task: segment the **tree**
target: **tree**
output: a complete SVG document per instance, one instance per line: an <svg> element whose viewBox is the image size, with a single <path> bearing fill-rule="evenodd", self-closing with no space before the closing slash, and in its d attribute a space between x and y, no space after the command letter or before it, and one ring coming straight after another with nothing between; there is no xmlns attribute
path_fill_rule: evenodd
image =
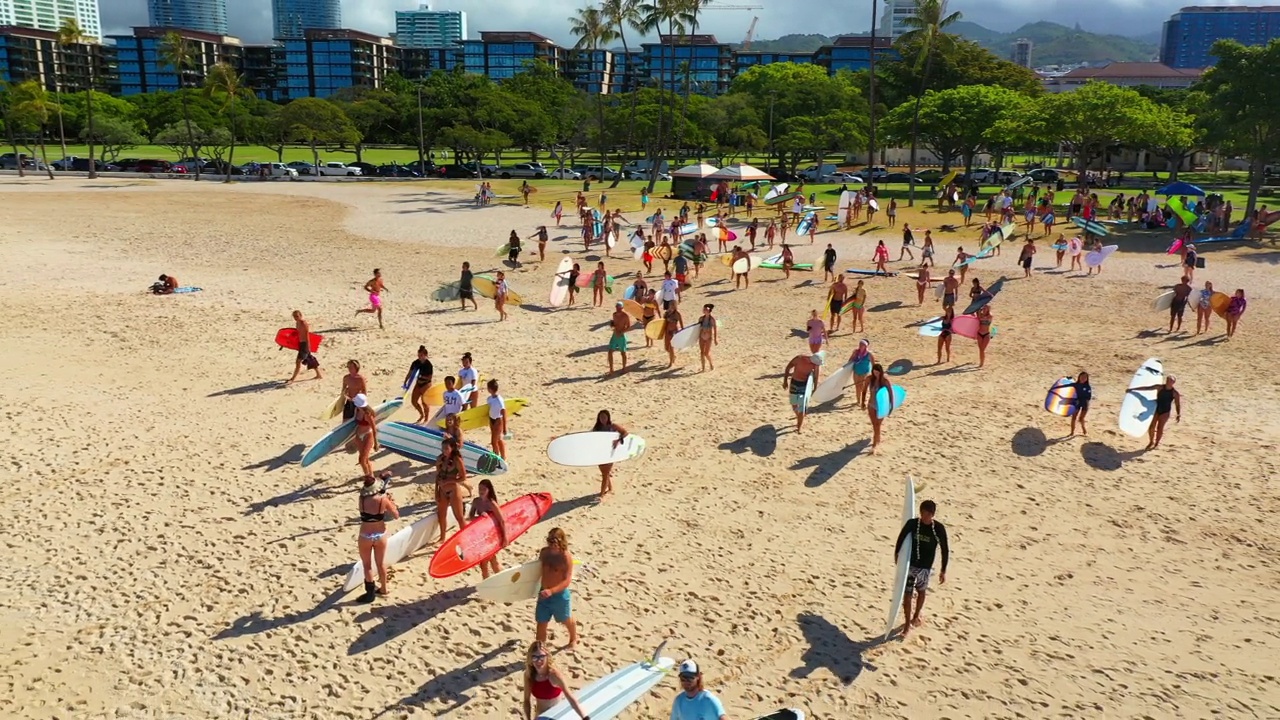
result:
<svg viewBox="0 0 1280 720"><path fill-rule="evenodd" d="M1038 132L1044 139L1063 142L1070 148L1075 157L1081 183L1085 183L1085 172L1093 159L1103 156L1109 147L1121 144L1140 146L1145 138L1151 137L1161 111L1157 106L1132 89L1094 81L1087 84L1074 91L1047 95L1040 98L1036 111Z"/></svg>
<svg viewBox="0 0 1280 720"><path fill-rule="evenodd" d="M966 174L972 172L974 156L984 148L989 149L995 144L990 129L1013 107L1021 107L1023 96L1011 90L993 86L963 86L940 91L927 90L920 104L919 120L916 129L920 142L942 161L944 170L950 169L952 160L958 158L962 159ZM881 127L888 137L897 142L909 141L914 120L913 104L903 104L895 108L882 121Z"/></svg>
<svg viewBox="0 0 1280 720"><path fill-rule="evenodd" d="M899 58L877 62L877 100L891 108L914 100L922 91L933 90L938 91L966 85L989 85L1003 87L1026 95L1037 96L1044 93L1043 83L1035 72L999 57L976 43L954 35L947 35L944 43L933 48L929 77L924 77L923 42L921 38L903 35L894 43Z"/></svg>
<svg viewBox="0 0 1280 720"><path fill-rule="evenodd" d="M84 45L89 37L83 32L76 18L72 17L63 18L57 34L57 42L61 50L59 54L64 60L61 67L62 83L66 80L65 58L68 48L74 45ZM88 134L88 152L89 168L88 175L89 179L97 179L96 163L94 161L93 126L94 122L93 109L94 65L91 61L88 65L89 80L86 96L87 125L90 130ZM59 112L60 132L62 136L62 144L63 156L67 155L65 136L65 129L62 125L62 112L60 108Z"/></svg>
<svg viewBox="0 0 1280 720"><path fill-rule="evenodd" d="M644 22L640 0L604 0L602 7L606 18L616 30L618 39L622 42L627 71L624 77L623 86L628 89L629 109L627 121L627 134L625 139L623 165L630 156L634 140L636 106L639 95L635 86L635 70L634 63L630 61L631 57L625 31L627 26L639 32ZM621 178L621 173L615 179L611 187L616 187Z"/></svg>
<svg viewBox="0 0 1280 720"><path fill-rule="evenodd" d="M762 127L759 106L750 96L744 93L722 95L706 103L702 111L696 115L696 124L709 132L714 143L716 153L731 160L739 155L762 150L767 147L768 139L766 132Z"/></svg>
<svg viewBox="0 0 1280 720"><path fill-rule="evenodd" d="M578 10L576 14L570 17L570 31L577 39L573 49L579 53L586 49L588 58L587 65L590 72L594 70L599 47L617 39L617 34L603 12L598 7L588 6ZM607 145L604 140L604 117L603 94L606 89L602 87L600 92L595 93L595 100L602 167L607 166ZM605 69L602 64L600 73L602 84L606 77Z"/></svg>
<svg viewBox="0 0 1280 720"><path fill-rule="evenodd" d="M962 16L959 11L947 15L947 0L915 0L916 10L915 14L904 18L904 24L911 29L902 36L907 41L919 42L921 46L921 57L917 59L918 64L923 59L920 93L916 98L911 136L908 206L914 205L920 108L932 66L934 53L941 47L952 43L952 36L944 32L945 28L960 20Z"/></svg>
<svg viewBox="0 0 1280 720"><path fill-rule="evenodd" d="M821 138L855 136L851 133L839 131L830 136L817 131L808 120L827 116L843 123L848 119L838 113L850 113L858 129L856 135L865 136L870 110L857 85L857 80L853 73L841 72L832 76L819 66L810 64L776 63L754 66L735 77L726 96L745 95L761 113L769 113L771 106L775 140L773 149L779 152L779 162L794 168L802 157L808 157L819 148L830 145ZM830 149L852 151L854 147L834 145ZM762 116L761 126L767 131L769 119ZM779 139L789 135L785 142ZM804 122L791 122L801 118Z"/></svg>
<svg viewBox="0 0 1280 720"><path fill-rule="evenodd" d="M180 90L186 87L196 63L197 56L193 45L175 31L170 31L165 34L161 43L159 55L161 62L172 68L177 76ZM201 177L201 165L197 152L189 99L187 95L179 92L182 105L183 116L188 138L188 143L192 153L191 157L196 160L196 181Z"/></svg>
<svg viewBox="0 0 1280 720"><path fill-rule="evenodd" d="M46 147L46 138L47 128L58 107L57 103L51 99L43 86L34 80L21 83L14 88L14 98L15 104L13 115L20 125L25 124L36 129L41 160L45 164L49 179L54 179L53 169L48 163Z"/></svg>
<svg viewBox="0 0 1280 720"><path fill-rule="evenodd" d="M1142 86L1135 89L1166 112L1157 115L1151 129L1151 134L1143 140L1143 146L1151 153L1166 160L1170 174L1170 181L1176 181L1183 162L1206 145L1205 130L1196 124L1196 117L1205 113L1208 107L1208 95L1198 90L1158 88Z"/></svg>
<svg viewBox="0 0 1280 720"><path fill-rule="evenodd" d="M661 28L666 25L666 41L673 44L686 33L687 0L650 0L639 7L643 19L639 31L644 35L657 31L661 37ZM665 157L671 128L674 124L674 103L665 103L661 106L662 112L659 116L658 130L651 145L650 158L651 166L658 166L661 158ZM657 83L660 90L667 91L675 84L676 70L673 51L669 51L663 55L670 55L672 63L669 67L664 59L657 71ZM656 185L657 172L652 172L648 185L648 191L652 193Z"/></svg>
<svg viewBox="0 0 1280 720"><path fill-rule="evenodd" d="M102 152L102 158L108 162L114 162L122 152L145 143L145 139L130 122L111 116L105 116L98 119L92 129L86 127L81 130L79 137L83 141L100 145Z"/></svg>
<svg viewBox="0 0 1280 720"><path fill-rule="evenodd" d="M243 90L243 78L228 63L220 62L212 67L205 80L205 95L212 98L221 98L221 108L226 114L229 122L228 135L228 156L224 183L230 183L236 140L236 100Z"/></svg>
<svg viewBox="0 0 1280 720"><path fill-rule="evenodd" d="M515 142L530 149L536 162L541 149L566 141L578 128L584 120L586 111L582 94L568 80L545 60L525 61L522 71L503 81L501 88L509 95L531 105L527 120L513 129L512 136Z"/></svg>
<svg viewBox="0 0 1280 720"><path fill-rule="evenodd" d="M23 168L17 142L19 118L16 110L17 100L12 85L8 82L0 79L0 120L3 124L6 137L18 162L16 166L20 177L25 177L25 169Z"/></svg>
<svg viewBox="0 0 1280 720"><path fill-rule="evenodd" d="M1277 79L1280 75L1280 41L1274 39L1264 46L1245 46L1233 40L1223 40L1215 43L1211 52L1219 58L1217 64L1206 72L1197 88L1208 94L1207 110L1199 116L1199 124L1218 147L1248 157L1250 161L1250 187L1246 215L1253 213L1267 161L1280 156L1280 124L1275 121L1280 115L1280 94L1277 90Z"/></svg>
<svg viewBox="0 0 1280 720"><path fill-rule="evenodd" d="M340 107L326 100L315 98L299 98L288 103L281 112L281 121L285 137L292 141L305 143L311 148L314 165L319 166L318 146L325 145L353 144L360 142L361 138L359 133Z"/></svg>
<svg viewBox="0 0 1280 720"><path fill-rule="evenodd" d="M365 143L371 140L379 142L394 142L399 139L396 134L401 114L398 109L396 96L390 92L382 89L359 87L342 89L328 99L340 106L362 138L354 145L356 160L362 162Z"/></svg>

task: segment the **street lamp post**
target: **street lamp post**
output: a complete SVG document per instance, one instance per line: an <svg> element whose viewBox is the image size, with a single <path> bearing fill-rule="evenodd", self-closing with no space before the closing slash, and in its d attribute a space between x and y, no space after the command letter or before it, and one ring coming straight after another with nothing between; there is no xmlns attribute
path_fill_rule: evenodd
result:
<svg viewBox="0 0 1280 720"><path fill-rule="evenodd" d="M419 81L417 88L418 140L418 147L419 171L424 176L426 175L425 160L424 154L425 150L423 114L422 93L422 86Z"/></svg>
<svg viewBox="0 0 1280 720"><path fill-rule="evenodd" d="M771 92L769 96L770 100L769 109L768 137L769 151L769 164L771 168L775 168L774 161L775 150L774 147L773 120L774 114L774 104L776 93Z"/></svg>

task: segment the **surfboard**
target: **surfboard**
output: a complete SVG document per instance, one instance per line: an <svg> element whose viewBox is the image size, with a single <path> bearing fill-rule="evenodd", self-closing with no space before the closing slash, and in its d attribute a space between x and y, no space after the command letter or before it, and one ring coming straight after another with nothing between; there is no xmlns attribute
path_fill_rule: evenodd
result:
<svg viewBox="0 0 1280 720"><path fill-rule="evenodd" d="M877 415L877 419L883 419L888 416L891 412L889 404L889 390L885 388L881 387L876 392L874 397ZM893 399L892 410L898 409L905 400L906 396L906 391L901 385L892 385Z"/></svg>
<svg viewBox="0 0 1280 720"><path fill-rule="evenodd" d="M694 324L688 325L673 335L671 343L674 350L679 351L698 346L699 330L699 325L695 322ZM723 321L717 318L717 329L723 328Z"/></svg>
<svg viewBox="0 0 1280 720"><path fill-rule="evenodd" d="M796 229L796 236L805 236L816 221L816 213L810 212L801 220Z"/></svg>
<svg viewBox="0 0 1280 720"><path fill-rule="evenodd" d="M1086 220L1080 217L1073 217L1071 220L1076 226L1086 231L1086 233L1101 237L1106 236L1110 233L1106 227L1098 223Z"/></svg>
<svg viewBox="0 0 1280 720"><path fill-rule="evenodd" d="M1076 388L1070 386L1075 380L1070 377L1063 377L1054 382L1047 392L1044 403L1044 409L1052 414L1064 417L1071 417L1078 411L1074 401L1077 395Z"/></svg>
<svg viewBox="0 0 1280 720"><path fill-rule="evenodd" d="M1119 427L1122 432L1133 437L1141 437L1146 435L1154 415L1157 390L1139 391L1128 389L1122 402L1119 417ZM1129 383L1129 388L1157 385L1164 381L1163 363L1157 358L1149 358L1135 373Z"/></svg>
<svg viewBox="0 0 1280 720"><path fill-rule="evenodd" d="M768 206L773 206L781 204L799 197L801 196L799 192L786 192L772 197L766 196L764 203Z"/></svg>
<svg viewBox="0 0 1280 720"><path fill-rule="evenodd" d="M474 520L445 541L432 557L428 570L431 577L439 579L451 577L470 569L494 556L503 546L497 527L491 516L485 515ZM522 535L534 525L550 510L553 500L549 493L532 493L507 502L501 506L508 544Z"/></svg>
<svg viewBox="0 0 1280 720"><path fill-rule="evenodd" d="M892 587L890 610L888 614L884 638L888 639L896 626L903 604L912 548L914 544L914 533L909 533L897 553L895 574ZM916 505L915 486L913 478L907 474L905 488L905 496L901 521L898 528L899 533L909 520L919 517Z"/></svg>
<svg viewBox="0 0 1280 720"><path fill-rule="evenodd" d="M748 272L761 266L761 258L754 256L747 256L749 257L739 259L732 264L732 269L735 274L743 274Z"/></svg>
<svg viewBox="0 0 1280 720"><path fill-rule="evenodd" d="M202 288L193 286L183 286L174 289L170 294L186 294L198 292L202 292Z"/></svg>
<svg viewBox="0 0 1280 720"><path fill-rule="evenodd" d="M1091 267L1096 267L1101 265L1108 257L1119 249L1119 245L1108 245L1103 247L1097 251L1092 251L1085 255L1084 261L1086 266Z"/></svg>
<svg viewBox="0 0 1280 720"><path fill-rule="evenodd" d="M566 301L569 289L569 280L568 275L573 266L573 259L569 257L565 257L560 261L552 281L552 287L549 296L548 304L552 307L558 307Z"/></svg>
<svg viewBox="0 0 1280 720"><path fill-rule="evenodd" d="M805 390L800 405L800 413L806 413L811 403L812 397L814 390L814 383L813 376L811 373L806 380ZM790 406L790 390L788 387L788 406Z"/></svg>
<svg viewBox="0 0 1280 720"><path fill-rule="evenodd" d="M848 222L853 202L853 192L846 190L841 192L839 201L837 214L829 219L836 219L839 223L844 223Z"/></svg>
<svg viewBox="0 0 1280 720"><path fill-rule="evenodd" d="M881 272L876 270L856 269L847 269L844 274L855 275L887 277L895 277L899 274L893 271L885 272Z"/></svg>
<svg viewBox="0 0 1280 720"><path fill-rule="evenodd" d="M1068 240L1068 251L1071 256L1077 256L1081 253L1083 245L1082 239L1078 237L1073 237Z"/></svg>
<svg viewBox="0 0 1280 720"><path fill-rule="evenodd" d="M633 250L642 250L644 244L644 240L639 230L631 235L630 244Z"/></svg>
<svg viewBox="0 0 1280 720"><path fill-rule="evenodd" d="M969 315L973 314L990 303L998 293L1002 290L1005 280L1004 278L1000 278L985 289L985 293L976 298L967 306L962 315Z"/></svg>
<svg viewBox="0 0 1280 720"><path fill-rule="evenodd" d="M486 403L481 403L476 407L465 410L458 415L459 426L464 432L489 427L488 407ZM504 398L506 408L509 417L518 413L530 405L528 398ZM442 429L445 427L446 418L441 414L438 419L432 419L431 427Z"/></svg>
<svg viewBox="0 0 1280 720"><path fill-rule="evenodd" d="M853 362L845 364L822 381L813 392L809 402L813 405L819 405L836 400L844 394L846 386L853 377Z"/></svg>
<svg viewBox="0 0 1280 720"><path fill-rule="evenodd" d="M299 334L296 328L281 328L277 333L275 340L276 344L282 348L297 351L299 348ZM323 336L313 333L309 333L309 346L312 353L316 352L320 346L323 340Z"/></svg>
<svg viewBox="0 0 1280 720"><path fill-rule="evenodd" d="M645 334L648 339L653 340L658 340L663 337L665 328L665 319L659 317L652 320L645 325Z"/></svg>
<svg viewBox="0 0 1280 720"><path fill-rule="evenodd" d="M925 322L919 329L919 334L928 337L938 337L941 333L941 317L937 317Z"/></svg>
<svg viewBox="0 0 1280 720"><path fill-rule="evenodd" d="M674 660L660 656L664 646L659 646L651 658L622 668L587 685L577 692L576 697L585 714L595 720L612 720L630 705L644 696L666 676L675 666ZM535 720L576 720L579 716L565 699L547 711L537 716Z"/></svg>
<svg viewBox="0 0 1280 720"><path fill-rule="evenodd" d="M1175 295L1174 291L1168 291L1156 297L1152 303L1152 310L1157 311L1163 311L1171 309Z"/></svg>
<svg viewBox="0 0 1280 720"><path fill-rule="evenodd" d="M338 396L320 415L320 419L326 421L338 416L342 411L345 405L346 398L344 393L340 392Z"/></svg>
<svg viewBox="0 0 1280 720"><path fill-rule="evenodd" d="M646 439L630 433L615 447L619 434L615 432L598 432L588 431L566 434L553 439L547 448L547 454L550 460L557 464L572 467L586 467L623 462L640 457L647 447Z"/></svg>
<svg viewBox="0 0 1280 720"><path fill-rule="evenodd" d="M439 429L399 422L389 422L379 428L379 439L382 446L403 457L426 464L434 464L441 454L444 435ZM501 475L508 471L507 463L499 456L481 445L465 440L460 450L464 466L469 472L485 475ZM475 409L487 411L487 407L479 407Z"/></svg>
<svg viewBox="0 0 1280 720"><path fill-rule="evenodd" d="M347 444L356 434L355 418L345 421L327 433L309 448L305 452L300 462L301 467L307 467L314 463L327 454ZM376 423L380 425L391 417L404 403L404 398L397 398L383 403L374 409Z"/></svg>
<svg viewBox="0 0 1280 720"><path fill-rule="evenodd" d="M940 300L944 298L945 292L945 283L939 283L933 287L933 292L935 299Z"/></svg>
<svg viewBox="0 0 1280 720"><path fill-rule="evenodd" d="M1226 311L1230 303L1230 296L1225 293L1215 291L1210 297L1210 306L1213 312L1222 319L1226 319Z"/></svg>
<svg viewBox="0 0 1280 720"><path fill-rule="evenodd" d="M612 232L606 236L606 246L611 249L616 246L617 242L618 242L620 230L615 226Z"/></svg>
<svg viewBox="0 0 1280 720"><path fill-rule="evenodd" d="M438 302L443 302L458 301L460 298L460 288L458 283L445 283L432 293L431 299Z"/></svg>
<svg viewBox="0 0 1280 720"><path fill-rule="evenodd" d="M495 299L497 291L495 280L481 276L473 277L472 283L475 293L483 297L490 299ZM507 294L507 305L519 305L524 303L523 297L508 285Z"/></svg>
<svg viewBox="0 0 1280 720"><path fill-rule="evenodd" d="M509 253L510 249L510 243L504 243L503 245L499 246L495 252L495 257L507 257Z"/></svg>
<svg viewBox="0 0 1280 720"><path fill-rule="evenodd" d="M465 385L456 389L460 397L461 402L464 406L469 403L472 395L478 389L473 385ZM443 404L443 396L442 394L440 406L430 419L429 424L434 425L438 422L443 422L446 417L445 412L446 408Z"/></svg>
<svg viewBox="0 0 1280 720"><path fill-rule="evenodd" d="M536 599L541 589L542 565L540 560L536 559L529 562L507 569L484 580L476 585L474 591L475 596L485 601L504 603L514 603ZM582 564L580 559L575 558L573 564L578 567Z"/></svg>
<svg viewBox="0 0 1280 720"><path fill-rule="evenodd" d="M390 566L406 559L438 538L439 528L437 517L433 511L430 516L421 518L397 531L388 539L385 557L385 565ZM343 589L347 593L361 586L364 581L364 567L361 559L357 559L345 577Z"/></svg>
<svg viewBox="0 0 1280 720"><path fill-rule="evenodd" d="M806 717L803 711L795 708L783 708L769 714L757 717L753 720L805 720Z"/></svg>
<svg viewBox="0 0 1280 720"><path fill-rule="evenodd" d="M719 224L719 219L716 217L709 217L704 220L705 227L717 227Z"/></svg>
<svg viewBox="0 0 1280 720"><path fill-rule="evenodd" d="M876 198L870 198L868 201L868 207L873 211L879 211L879 204Z"/></svg>
<svg viewBox="0 0 1280 720"><path fill-rule="evenodd" d="M696 233L698 229L697 223L687 223L679 228L680 235L690 235Z"/></svg>
<svg viewBox="0 0 1280 720"><path fill-rule="evenodd" d="M622 310L630 316L634 322L639 322L643 317L643 308L639 303L631 299L626 299L621 302L623 303Z"/></svg>

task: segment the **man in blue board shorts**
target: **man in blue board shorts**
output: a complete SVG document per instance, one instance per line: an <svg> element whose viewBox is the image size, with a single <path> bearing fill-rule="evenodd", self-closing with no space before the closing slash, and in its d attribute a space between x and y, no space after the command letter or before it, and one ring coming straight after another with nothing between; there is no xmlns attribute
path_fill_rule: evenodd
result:
<svg viewBox="0 0 1280 720"><path fill-rule="evenodd" d="M945 529L942 523L934 519L936 504L931 500L926 500L919 506L919 517L908 520L904 525L895 543L894 554L895 560L908 535L912 535L913 539L903 608L906 615L901 635L905 638L911 627L921 625L921 612L924 605L937 550L941 550L941 569L939 575L939 584L945 584L947 567L949 559L949 547Z"/></svg>

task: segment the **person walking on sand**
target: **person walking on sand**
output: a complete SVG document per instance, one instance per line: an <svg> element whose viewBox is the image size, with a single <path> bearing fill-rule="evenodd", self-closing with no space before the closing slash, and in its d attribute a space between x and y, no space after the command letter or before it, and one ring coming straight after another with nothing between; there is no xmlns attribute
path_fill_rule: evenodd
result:
<svg viewBox="0 0 1280 720"><path fill-rule="evenodd" d="M928 266L922 263L917 272L916 281L918 300L918 305L922 305L924 297L931 284L931 278Z"/></svg>
<svg viewBox="0 0 1280 720"><path fill-rule="evenodd" d="M904 258L904 254L914 261L915 257L910 248L914 243L914 236L909 224L904 222L902 236L902 243L900 251L900 256L898 260L900 263Z"/></svg>
<svg viewBox="0 0 1280 720"><path fill-rule="evenodd" d="M889 227L891 228L895 227L897 214L897 206L896 199L891 198L888 206L886 212ZM868 222L870 222L875 210L869 207L868 208Z"/></svg>
<svg viewBox="0 0 1280 720"><path fill-rule="evenodd" d="M788 390L790 403L796 418L796 432L800 434L807 409L806 387L811 377L815 387L819 379L819 368L821 361L821 356L815 353L803 354L793 357L784 370L782 382L783 387Z"/></svg>
<svg viewBox="0 0 1280 720"><path fill-rule="evenodd" d="M823 255L822 265L824 273L823 282L827 282L831 278L835 277L836 273L834 269L837 258L837 254L832 245L828 243Z"/></svg>
<svg viewBox="0 0 1280 720"><path fill-rule="evenodd" d="M1088 372L1082 371L1078 375L1075 381L1058 387L1063 388L1074 388L1076 394L1070 403L1076 408L1076 412L1071 416L1070 436L1075 436L1076 426L1078 421L1083 435L1087 435L1087 428L1086 423L1087 415L1092 398L1092 390Z"/></svg>
<svg viewBox="0 0 1280 720"><path fill-rule="evenodd" d="M882 366L877 363L872 365L871 375L868 381L868 399L866 407L873 430L871 453L873 455L879 454L879 448L881 441L881 430L884 419L890 416L895 406L892 385ZM879 413L879 404L881 400L879 393L880 389L885 389L885 399L888 404L883 418Z"/></svg>
<svg viewBox="0 0 1280 720"><path fill-rule="evenodd" d="M368 296L370 307L358 309L356 315L364 313L376 314L379 324L381 330L383 326L382 299L381 295L383 291L387 289L382 278L381 269L373 269L373 278L364 284L364 290L369 294Z"/></svg>
<svg viewBox="0 0 1280 720"><path fill-rule="evenodd" d="M523 720L535 720L554 708L560 701L562 697L582 720L591 720L569 687L563 676L553 664L549 647L546 643L539 641L531 644L526 654L524 677L523 706Z"/></svg>
<svg viewBox="0 0 1280 720"><path fill-rule="evenodd" d="M436 462L435 492L436 512L440 535L439 542L444 544L448 527L448 514L451 509L459 528L465 527L462 494L463 488L470 494L472 489L467 481L467 473L457 442L451 437L447 436L441 439L441 452Z"/></svg>
<svg viewBox="0 0 1280 720"><path fill-rule="evenodd" d="M483 517L487 516L491 518L498 532L501 548L505 548L509 542L503 513L491 480L484 478L478 484L476 498L472 501L468 516L468 525ZM499 573L502 569L496 554L479 564L483 579L487 579L490 575Z"/></svg>
<svg viewBox="0 0 1280 720"><path fill-rule="evenodd" d="M942 304L944 309L952 308L955 304L961 280L956 278L954 268L948 270L947 277L943 279L943 291Z"/></svg>
<svg viewBox="0 0 1280 720"><path fill-rule="evenodd" d="M294 371L292 376L286 383L286 386L295 382L304 365L307 369L316 371L313 379L318 380L323 379L322 369L318 360L314 357L310 347L310 336L309 325L300 311L295 310L291 313L295 323L295 329L299 339Z"/></svg>
<svg viewBox="0 0 1280 720"><path fill-rule="evenodd" d="M701 368L700 372L705 372L709 367L714 371L714 364L711 357L711 347L718 344L718 322L712 314L714 308L714 304L706 304L703 308L703 313L699 320L699 344Z"/></svg>
<svg viewBox="0 0 1280 720"><path fill-rule="evenodd" d="M354 420L355 424L355 441L358 452L358 462L365 476L373 476L371 460L372 453L380 448L377 437L377 420L365 394L358 394L352 400L355 410Z"/></svg>
<svg viewBox="0 0 1280 720"><path fill-rule="evenodd" d="M537 238L537 250L540 262L545 260L545 252L547 244L549 240L547 227L540 224L534 234L530 235L527 239L532 239Z"/></svg>
<svg viewBox="0 0 1280 720"><path fill-rule="evenodd" d="M344 421L352 419L356 414L356 407L353 402L356 395L363 395L367 393L367 381L360 372L361 366L357 360L352 359L347 362L347 374L342 377L342 392L344 399L344 403L342 415Z"/></svg>
<svg viewBox="0 0 1280 720"><path fill-rule="evenodd" d="M843 273L837 275L829 291L828 311L829 315L830 333L833 334L840 329L842 315L848 294L848 288L845 282L845 277Z"/></svg>
<svg viewBox="0 0 1280 720"><path fill-rule="evenodd" d="M369 604L378 595L388 596L388 576L385 558L387 543L387 520L400 518L399 509L386 487L391 473L385 471L379 480L370 475L366 475L359 495L358 506L360 525L358 537L358 550L364 570L364 592L356 601ZM374 583L375 566L379 582Z"/></svg>
<svg viewBox="0 0 1280 720"><path fill-rule="evenodd" d="M690 658L681 663L678 669L678 676L681 692L674 698L669 720L727 720L722 703L716 695L704 689L703 676L697 663Z"/></svg>
<svg viewBox="0 0 1280 720"><path fill-rule="evenodd" d="M1244 289L1237 289L1231 298L1226 309L1227 339L1233 338L1236 332L1239 321L1247 307Z"/></svg>
<svg viewBox="0 0 1280 720"><path fill-rule="evenodd" d="M774 246L777 233L777 224L775 219L770 219L769 224L766 228L765 233L765 238L768 248L772 249Z"/></svg>
<svg viewBox="0 0 1280 720"><path fill-rule="evenodd" d="M558 228L560 227L564 210L562 201L557 201L552 212L552 216L555 220Z"/></svg>
<svg viewBox="0 0 1280 720"><path fill-rule="evenodd" d="M663 316L664 321L663 330L664 347L668 355L669 362L667 369L674 367L675 351L672 341L675 334L684 328L683 318L678 309L677 304L673 302L668 305L665 301Z"/></svg>
<svg viewBox="0 0 1280 720"><path fill-rule="evenodd" d="M490 379L486 385L489 395L486 399L491 437L491 447L493 451L505 460L506 456L505 438L509 437L508 424L508 416L505 401L499 393L499 382L495 379Z"/></svg>
<svg viewBox="0 0 1280 720"><path fill-rule="evenodd" d="M519 257L522 250L522 241L517 231L513 229L509 233L508 246L507 261L513 265L519 264Z"/></svg>
<svg viewBox="0 0 1280 720"><path fill-rule="evenodd" d="M1034 240L1029 237L1021 250L1019 262L1024 271L1024 278L1031 278L1031 271L1033 258L1037 251L1036 245Z"/></svg>
<svg viewBox="0 0 1280 720"><path fill-rule="evenodd" d="M852 365L856 394L857 406L862 409L867 408L867 400L870 378L875 362L875 357L870 348L870 341L864 338L860 340L857 347L850 357L848 362Z"/></svg>
<svg viewBox="0 0 1280 720"><path fill-rule="evenodd" d="M459 297L461 305L461 310L465 312L467 303L469 300L474 310L478 310L478 305L474 297L474 292L472 284L473 276L469 262L463 262L459 282Z"/></svg>
<svg viewBox="0 0 1280 720"><path fill-rule="evenodd" d="M750 284L749 278L750 264L750 258L747 252L743 250L740 246L734 246L732 253L730 264L731 272L734 278L735 286L735 290L740 289L744 280L748 289ZM735 267L739 261L744 261L746 271L739 273Z"/></svg>
<svg viewBox="0 0 1280 720"><path fill-rule="evenodd" d="M825 325L819 316L819 310L813 309L810 317L806 323L807 342L811 353L816 354L820 352L823 345L826 343L828 336Z"/></svg>
<svg viewBox="0 0 1280 720"><path fill-rule="evenodd" d="M592 275L592 283L593 307L602 307L607 283L607 275L604 262L600 261L597 266Z"/></svg>
<svg viewBox="0 0 1280 720"><path fill-rule="evenodd" d="M886 276L890 275L886 264L889 260L888 251L883 240L877 242L872 259L875 265L876 274Z"/></svg>
<svg viewBox="0 0 1280 720"><path fill-rule="evenodd" d="M638 291L635 295L636 299L640 303L642 311L642 324L646 329L651 321L656 319L659 311L656 296L656 292L652 289L646 288ZM653 339L645 333L645 347L653 347Z"/></svg>
<svg viewBox="0 0 1280 720"><path fill-rule="evenodd" d="M548 533L545 546L540 552L539 556L542 572L541 586L535 607L536 639L538 643L546 643L548 625L553 619L566 626L569 634L568 650L572 651L576 646L578 639L577 626L572 614L572 602L570 586L573 578L573 559L565 532L557 526Z"/></svg>
<svg viewBox="0 0 1280 720"><path fill-rule="evenodd" d="M985 367L985 354L991 340L991 332L993 319L990 303L979 309L977 316L979 322L979 326L976 339L979 352L979 368Z"/></svg>
<svg viewBox="0 0 1280 720"><path fill-rule="evenodd" d="M624 304L621 300L615 303L615 310L611 318L611 335L608 345L608 356L609 375L614 374L614 352L620 353L621 359L621 368L624 372L627 367L627 354L628 344L626 333L634 323L631 316L623 310Z"/></svg>
<svg viewBox="0 0 1280 720"><path fill-rule="evenodd" d="M1173 287L1174 296L1171 302L1170 308L1169 333L1173 333L1175 330L1180 331L1186 307L1189 301L1193 289L1190 284L1190 278L1184 274L1179 283Z"/></svg>
<svg viewBox="0 0 1280 720"><path fill-rule="evenodd" d="M499 314L499 321L505 321L508 316L505 307L507 300L509 288L505 279L505 273L499 270L496 275L495 286L495 308Z"/></svg>
<svg viewBox="0 0 1280 720"><path fill-rule="evenodd" d="M473 359L470 352L465 352L461 358L461 367L458 372L458 382L461 387L465 388L469 387L472 391L468 400L468 407L473 408L477 407L479 398L478 391L479 374L477 370L473 365Z"/></svg>
<svg viewBox="0 0 1280 720"><path fill-rule="evenodd" d="M581 274L580 264L574 263L567 273L567 304L570 308L575 304L578 291L577 282Z"/></svg>
<svg viewBox="0 0 1280 720"><path fill-rule="evenodd" d="M1212 283L1206 281L1202 290L1198 292L1196 310L1197 319L1196 336L1209 330L1212 314L1212 308L1211 299L1214 292Z"/></svg>
<svg viewBox="0 0 1280 720"><path fill-rule="evenodd" d="M628 434L626 429L612 421L611 414L609 410L599 410L596 421L591 432L615 432L619 435L613 442L612 446L615 450L626 438ZM599 498L602 502L605 496L613 492L612 477L613 463L598 465L601 473L601 486Z"/></svg>
<svg viewBox="0 0 1280 720"><path fill-rule="evenodd" d="M940 331L937 342L937 359L936 364L942 364L944 349L946 354L946 362L951 362L951 355L952 333L951 327L955 316L954 305L949 305L944 308L944 313L940 321Z"/></svg>
<svg viewBox="0 0 1280 720"><path fill-rule="evenodd" d="M1102 248L1101 240L1098 238L1094 238L1093 242L1090 248L1091 252L1101 252ZM1088 268L1087 275L1092 275L1096 271L1100 276L1102 269L1102 263Z"/></svg>
<svg viewBox="0 0 1280 720"><path fill-rule="evenodd" d="M855 333L860 331L865 332L865 317L866 309L865 307L867 295L864 285L864 280L859 279L856 283L851 297L846 306L846 312L852 313L851 332Z"/></svg>
<svg viewBox="0 0 1280 720"><path fill-rule="evenodd" d="M908 536L913 536L913 542L909 550L910 556L904 603L904 624L901 631L905 639L911 628L920 626L923 622L922 613L932 573L932 567L940 549L941 563L939 575L939 585L945 584L949 555L949 547L945 526L935 518L936 504L933 500L924 500L919 507L919 517L908 520L900 531L894 546L895 561Z"/></svg>
<svg viewBox="0 0 1280 720"><path fill-rule="evenodd" d="M433 365L429 359L429 354L425 345L420 345L417 351L417 357L410 367L406 375L403 386L410 391L410 402L414 409L418 411L419 416L415 423L420 424L425 424L429 422L429 406L424 398L425 391L431 384L433 376Z"/></svg>
<svg viewBox="0 0 1280 720"><path fill-rule="evenodd" d="M1146 450L1157 449L1163 437L1165 427L1172 410L1176 409L1175 423L1180 423L1181 411L1180 394L1174 387L1176 376L1169 375L1162 384L1129 388L1128 392L1141 391L1156 391L1154 414L1148 430L1149 440Z"/></svg>
<svg viewBox="0 0 1280 720"><path fill-rule="evenodd" d="M673 306L680 300L680 290L679 283L672 276L672 272L665 272L663 280L660 287L659 296L664 311Z"/></svg>

